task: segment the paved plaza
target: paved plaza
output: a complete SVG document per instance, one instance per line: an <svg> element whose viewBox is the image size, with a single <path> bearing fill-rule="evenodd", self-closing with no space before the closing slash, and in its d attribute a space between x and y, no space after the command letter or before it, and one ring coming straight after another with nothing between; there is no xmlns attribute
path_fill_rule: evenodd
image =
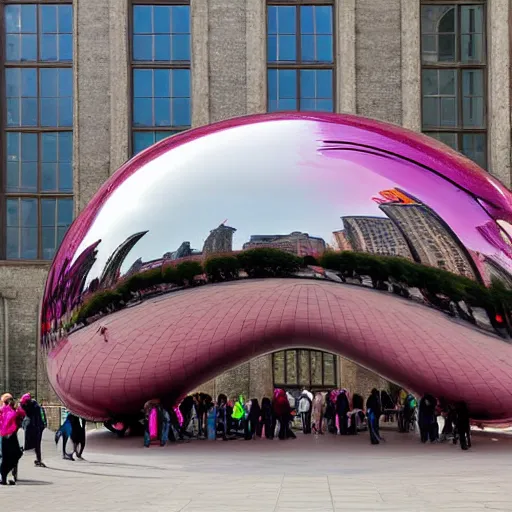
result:
<svg viewBox="0 0 512 512"><path fill-rule="evenodd" d="M21 460L19 486L0 488L0 503L5 511L69 512L72 508L85 512L160 512L173 512L328 511L512 511L512 437L491 433L475 434L473 450L464 452L451 444L421 445L413 434L401 435L393 431L384 431L387 443L371 447L367 434L354 437L329 436L320 437L299 435L296 441L194 441L184 444L143 449L141 438L119 439L107 432L99 430L89 433L84 461L62 461L48 431L44 444L44 458L48 469L33 468L33 454L29 453Z"/></svg>

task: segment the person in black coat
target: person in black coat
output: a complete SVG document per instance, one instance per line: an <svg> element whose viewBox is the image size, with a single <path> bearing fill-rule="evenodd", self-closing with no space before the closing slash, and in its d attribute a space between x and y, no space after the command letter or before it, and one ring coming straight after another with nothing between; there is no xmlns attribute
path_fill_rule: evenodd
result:
<svg viewBox="0 0 512 512"><path fill-rule="evenodd" d="M335 409L335 405L331 399L331 390L326 395L325 402L326 406L324 416L327 422L327 428L328 432L336 434L336 425L335 416L336 412Z"/></svg>
<svg viewBox="0 0 512 512"><path fill-rule="evenodd" d="M470 421L469 411L466 402L460 402L455 406L456 416L456 428L458 437L459 437L461 449L464 450L471 448ZM454 442L456 442L456 438L454 438Z"/></svg>
<svg viewBox="0 0 512 512"><path fill-rule="evenodd" d="M21 408L25 411L26 416L22 424L25 434L24 451L35 450L36 459L34 462L35 466L40 467L46 467L42 461L41 446L43 432L47 426L46 415L44 409L40 406L36 400L32 399L31 394L24 394L20 401Z"/></svg>
<svg viewBox="0 0 512 512"><path fill-rule="evenodd" d="M419 405L418 424L419 425L421 442L425 443L428 441L435 442L438 437L438 425L436 415L437 399L430 394L426 393L422 398Z"/></svg>
<svg viewBox="0 0 512 512"><path fill-rule="evenodd" d="M180 439L183 439L185 435L190 438L192 435L188 429L191 421L194 405L195 407L194 397L188 394L182 401L179 406L180 411L183 419L182 425L180 431Z"/></svg>
<svg viewBox="0 0 512 512"><path fill-rule="evenodd" d="M273 439L274 435L275 426L275 422L273 413L271 400L267 396L262 399L260 418L258 426L258 436L261 437L263 432L263 427L265 430L265 437L268 439Z"/></svg>
<svg viewBox="0 0 512 512"><path fill-rule="evenodd" d="M371 393L366 403L367 416L368 420L368 428L370 436L371 444L379 444L382 439L380 436L379 425L379 419L382 413L382 408L380 400L380 396L378 390L374 388Z"/></svg>
<svg viewBox="0 0 512 512"><path fill-rule="evenodd" d="M248 440L255 439L256 437L258 426L260 419L261 413L261 409L258 401L255 397L251 401L251 405L250 409L246 423L245 430L245 439Z"/></svg>
<svg viewBox="0 0 512 512"><path fill-rule="evenodd" d="M348 432L348 413L350 409L349 401L345 391L341 391L336 400L336 412L338 419L339 425L340 435L346 435Z"/></svg>

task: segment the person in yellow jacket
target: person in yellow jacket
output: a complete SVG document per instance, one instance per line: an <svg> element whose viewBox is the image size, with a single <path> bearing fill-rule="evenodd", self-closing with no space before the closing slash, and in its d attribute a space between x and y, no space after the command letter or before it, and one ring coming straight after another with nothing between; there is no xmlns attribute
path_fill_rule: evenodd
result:
<svg viewBox="0 0 512 512"><path fill-rule="evenodd" d="M234 403L233 407L232 418L235 424L235 430L238 431L244 427L245 415L245 401L244 397L241 393L237 399Z"/></svg>

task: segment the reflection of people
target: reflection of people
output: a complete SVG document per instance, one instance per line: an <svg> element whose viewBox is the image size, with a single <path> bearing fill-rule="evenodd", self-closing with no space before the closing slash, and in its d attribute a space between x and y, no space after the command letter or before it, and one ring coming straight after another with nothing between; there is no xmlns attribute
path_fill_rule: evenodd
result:
<svg viewBox="0 0 512 512"><path fill-rule="evenodd" d="M457 434L459 438L460 444L462 450L466 450L471 447L470 420L468 408L466 402L459 402L456 406L456 426Z"/></svg>
<svg viewBox="0 0 512 512"><path fill-rule="evenodd" d="M316 435L317 434L323 434L322 425L323 416L325 409L324 394L320 392L317 392L314 398L312 406L312 427Z"/></svg>
<svg viewBox="0 0 512 512"><path fill-rule="evenodd" d="M275 416L279 423L279 432L278 436L281 441L289 438L296 438L295 434L291 431L290 424L292 411L286 393L283 389L277 389L275 390L273 407Z"/></svg>
<svg viewBox="0 0 512 512"><path fill-rule="evenodd" d="M46 415L43 408L32 398L30 394L24 394L20 401L20 405L26 413L26 417L23 422L23 427L25 434L24 452L35 449L36 459L34 465L40 467L45 467L42 461L41 446L43 432L47 426Z"/></svg>
<svg viewBox="0 0 512 512"><path fill-rule="evenodd" d="M267 439L273 439L274 435L275 427L275 423L274 416L270 399L267 397L262 398L261 411L260 419L258 427L258 436L262 436L264 430L264 434Z"/></svg>
<svg viewBox="0 0 512 512"><path fill-rule="evenodd" d="M71 439L73 443L74 455L75 453L78 459L82 459L82 455L85 448L86 440L86 421L78 416L72 415L71 420L72 424Z"/></svg>
<svg viewBox="0 0 512 512"><path fill-rule="evenodd" d="M379 444L382 439L380 436L379 425L379 420L382 411L381 407L380 398L378 390L374 388L371 392L366 404L367 413L368 421L368 427L370 435L371 444Z"/></svg>
<svg viewBox="0 0 512 512"><path fill-rule="evenodd" d="M162 406L158 399L150 400L144 405L144 446L149 447L152 441L159 440L161 446L165 446L168 440L170 425L170 415Z"/></svg>
<svg viewBox="0 0 512 512"><path fill-rule="evenodd" d="M76 454L78 459L82 459L82 455L85 447L86 438L85 427L85 420L81 419L77 416L69 412L66 419L55 435L56 445L61 437L63 442L62 449L63 459L73 461L74 459L73 455ZM66 452L67 441L71 439L73 446L73 451L70 453Z"/></svg>
<svg viewBox="0 0 512 512"><path fill-rule="evenodd" d="M348 432L348 418L347 414L350 408L349 400L344 389L338 395L336 399L336 413L338 421L339 427L339 433L342 435L346 435Z"/></svg>
<svg viewBox="0 0 512 512"><path fill-rule="evenodd" d="M23 453L19 444L17 433L25 416L24 410L20 407L16 408L14 399L8 392L0 398L0 471L1 485L15 485L18 475L18 463ZM8 481L8 475L12 472L13 479Z"/></svg>
<svg viewBox="0 0 512 512"><path fill-rule="evenodd" d="M304 388L299 398L298 407L298 413L300 414L302 425L302 429L304 434L310 434L311 432L312 401L312 394Z"/></svg>
<svg viewBox="0 0 512 512"><path fill-rule="evenodd" d="M432 443L436 441L438 437L438 427L436 415L437 400L431 395L427 393L421 398L419 406L418 421L420 432L421 442L426 443L429 439Z"/></svg>

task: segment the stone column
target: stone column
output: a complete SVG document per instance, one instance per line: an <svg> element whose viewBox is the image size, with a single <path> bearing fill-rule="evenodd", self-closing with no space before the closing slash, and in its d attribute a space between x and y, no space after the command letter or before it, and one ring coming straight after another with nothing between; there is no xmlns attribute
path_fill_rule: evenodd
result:
<svg viewBox="0 0 512 512"><path fill-rule="evenodd" d="M75 0L74 5L74 103L73 160L75 202L76 213L83 208L110 174L110 130L111 126L110 111L110 3L104 0Z"/></svg>
<svg viewBox="0 0 512 512"><path fill-rule="evenodd" d="M132 101L130 92L131 86L129 44L128 23L129 15L128 8L129 3L125 0L110 0L110 112L111 116L110 123L110 175L130 158L131 110Z"/></svg>
<svg viewBox="0 0 512 512"><path fill-rule="evenodd" d="M209 29L208 50L209 67L210 123L246 114L247 109L246 82L246 5L244 1L222 0L208 0L208 25Z"/></svg>
<svg viewBox="0 0 512 512"><path fill-rule="evenodd" d="M266 46L266 0L246 0L246 73L247 105L246 109L248 114L259 113L263 113L267 111L267 69Z"/></svg>
<svg viewBox="0 0 512 512"><path fill-rule="evenodd" d="M345 113L356 113L356 0L344 0L336 3L335 17L336 57L336 112Z"/></svg>
<svg viewBox="0 0 512 512"><path fill-rule="evenodd" d="M401 84L402 80L401 61L401 0L356 0L356 65L357 113L366 116L384 121L401 124L402 118L402 99Z"/></svg>
<svg viewBox="0 0 512 512"><path fill-rule="evenodd" d="M404 127L417 131L421 131L421 60L420 37L420 0L401 0L401 41L402 73L401 77L402 85L402 123Z"/></svg>
<svg viewBox="0 0 512 512"><path fill-rule="evenodd" d="M192 113L192 127L196 127L208 124L210 120L209 91L209 62L208 43L209 35L208 0L191 0L191 31L192 43L191 77L192 89L191 93Z"/></svg>
<svg viewBox="0 0 512 512"><path fill-rule="evenodd" d="M511 106L510 95L510 50L511 38L509 21L511 8L509 0L491 0L487 5L488 77L488 150L489 154L488 163L489 171L504 183L507 187L511 187L511 127L510 110Z"/></svg>

